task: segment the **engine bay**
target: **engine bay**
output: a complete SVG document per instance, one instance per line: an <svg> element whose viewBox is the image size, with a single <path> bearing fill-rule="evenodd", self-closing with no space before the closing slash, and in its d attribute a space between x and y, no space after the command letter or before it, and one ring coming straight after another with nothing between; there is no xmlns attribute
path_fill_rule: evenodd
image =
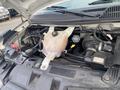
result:
<svg viewBox="0 0 120 90"><path fill-rule="evenodd" d="M57 65L62 65L78 67L85 67L90 68L93 70L98 70L104 72L104 73L101 78L102 78L102 81L108 84L113 85L117 84L119 80L120 74L119 76L120 58L120 33L119 28L112 29L111 24L105 27L101 24L102 25L99 25L95 28L88 28L84 26L76 27L59 27L49 26L51 27L46 26L34 25L28 26L26 30L25 30L19 34L15 32L14 31L14 35L8 44L7 40L5 38L4 40L6 47L0 54L2 59L1 62L2 67L3 65L3 71L4 71L11 67L14 68L14 66L19 65L30 62L34 62L33 67L39 70L45 71L48 69L49 65L53 65L55 63L59 64ZM6 34L5 36L11 36ZM107 27L109 27L110 28L105 28Z"/></svg>
<svg viewBox="0 0 120 90"><path fill-rule="evenodd" d="M35 26L31 26L27 28L27 29L21 37L20 40L17 46L17 43L13 43L12 42L11 47L16 49L17 50L23 52L26 57L30 57L35 55L38 54L38 57L43 57L43 58L47 57L51 59L49 60L53 60L59 58L69 58L66 60L71 60L75 63L82 62L98 64L102 65L106 68L107 68L113 65L112 60L109 59L113 56L116 43L118 36L113 33L114 34L108 34L113 32L108 30L105 31L101 29L102 27L97 28L99 29L89 31L81 30L81 28L77 27L49 27ZM114 65L117 65L119 63L114 63ZM16 47L13 46L16 44ZM117 32L116 30L115 34ZM20 46L19 44L20 42ZM73 59L75 60L72 60Z"/></svg>

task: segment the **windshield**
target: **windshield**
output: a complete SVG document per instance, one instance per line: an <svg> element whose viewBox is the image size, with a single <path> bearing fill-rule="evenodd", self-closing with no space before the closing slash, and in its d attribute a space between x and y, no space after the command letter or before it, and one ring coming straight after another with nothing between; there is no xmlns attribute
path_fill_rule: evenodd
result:
<svg viewBox="0 0 120 90"><path fill-rule="evenodd" d="M53 24L68 25L70 24L74 25L79 23L80 24L86 23L90 23L102 21L103 22L107 22L111 20L111 22L115 21L119 21L120 19L120 0L72 0L59 4L55 5L46 9L45 10L36 12L31 18L31 22L36 24L37 23Z"/></svg>
<svg viewBox="0 0 120 90"><path fill-rule="evenodd" d="M92 5L95 5L104 4L116 2L120 2L120 0L69 0L69 1L62 3L58 5L55 6L65 7L69 9L80 8L88 7Z"/></svg>

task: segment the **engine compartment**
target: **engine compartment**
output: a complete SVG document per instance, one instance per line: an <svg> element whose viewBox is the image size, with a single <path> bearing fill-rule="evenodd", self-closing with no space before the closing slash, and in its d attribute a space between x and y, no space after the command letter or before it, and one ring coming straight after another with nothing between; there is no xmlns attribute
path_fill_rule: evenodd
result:
<svg viewBox="0 0 120 90"><path fill-rule="evenodd" d="M116 36L114 35L108 34L103 30L104 31L97 29L99 30L93 30L92 32L88 31L85 32L85 30L79 30L82 28L76 27L72 33L69 37L67 43L67 45L63 45L66 42L61 42L58 44L62 43L62 44L64 47L61 52L63 53L60 55L58 55L58 58L66 58L68 61L69 59L71 60L75 63L82 62L98 64L103 65L107 68L113 65L111 64L110 66L110 61L112 64L112 60L109 60L113 55L116 42L117 38L117 34ZM48 43L48 41L53 41L53 38L54 38L59 34L66 29L68 28L66 27L55 27L55 30L50 34L54 37L50 37L48 36L49 39L48 39L47 43L48 44L44 45L42 41L44 41L45 33L49 32L49 27L35 26L31 26L29 27L28 27L24 34L21 38L20 44L21 44L19 49L23 52L25 56L30 57L30 56L38 54L38 57L45 57L45 55L42 51L44 47L44 46L48 45L48 46L52 46L53 45L50 43ZM54 42L51 43L56 44L57 44L56 42L61 40L62 37L61 36ZM52 47L53 50L53 47L57 48L56 45ZM105 30L109 32L111 31L107 30ZM63 34L65 32L61 33ZM48 47L49 50L50 47ZM51 52L52 54L52 49ZM57 60L57 57L56 58ZM72 60L73 59L75 60Z"/></svg>
<svg viewBox="0 0 120 90"><path fill-rule="evenodd" d="M1 53L2 60L1 61L1 65L3 65L3 71L6 70L12 66L12 70L16 65L21 65L27 63L34 62L32 68L37 68L35 69L46 71L49 67L49 63L51 67L55 65L54 64L66 66L77 67L85 67L89 68L93 70L97 70L101 72L104 72L102 76L101 75L101 80L105 83L111 85L116 85L119 81L119 77L120 77L119 73L120 59L119 61L120 55L120 36L119 38L120 33L119 28L115 28L115 29L111 28L111 25L104 27L104 25L99 25L95 28L88 28L84 26L76 27L57 27L49 26L32 25L27 27L27 29L20 33L21 34L15 33L15 37L10 40L9 41L8 39L9 43L5 44L6 46L4 50ZM43 64L43 68L41 67ZM48 57L47 58L47 59L44 58Z"/></svg>

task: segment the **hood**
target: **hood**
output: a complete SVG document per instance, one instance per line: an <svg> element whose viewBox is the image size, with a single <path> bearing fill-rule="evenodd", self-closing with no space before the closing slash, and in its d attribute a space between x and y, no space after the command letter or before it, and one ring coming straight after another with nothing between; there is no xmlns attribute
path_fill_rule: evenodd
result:
<svg viewBox="0 0 120 90"><path fill-rule="evenodd" d="M0 1L4 7L11 8L13 8L17 11L27 19L29 19L31 16L33 14L37 11L41 9L45 9L47 7L60 3L65 1L67 0L0 0Z"/></svg>

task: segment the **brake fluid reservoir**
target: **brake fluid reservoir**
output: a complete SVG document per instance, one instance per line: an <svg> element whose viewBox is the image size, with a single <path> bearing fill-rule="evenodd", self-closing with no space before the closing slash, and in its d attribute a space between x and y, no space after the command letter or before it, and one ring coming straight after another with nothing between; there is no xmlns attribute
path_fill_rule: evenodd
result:
<svg viewBox="0 0 120 90"><path fill-rule="evenodd" d="M43 46L43 50L42 51L45 56L46 56L42 63L41 68L42 70L46 70L48 68L50 61L54 60L56 57L60 57L61 54L65 49L66 48L69 36L71 35L74 29L74 27L70 27L63 31L59 31L55 34L53 36L54 28L55 27L50 27L48 32L46 33L45 34L43 42L42 40Z"/></svg>

